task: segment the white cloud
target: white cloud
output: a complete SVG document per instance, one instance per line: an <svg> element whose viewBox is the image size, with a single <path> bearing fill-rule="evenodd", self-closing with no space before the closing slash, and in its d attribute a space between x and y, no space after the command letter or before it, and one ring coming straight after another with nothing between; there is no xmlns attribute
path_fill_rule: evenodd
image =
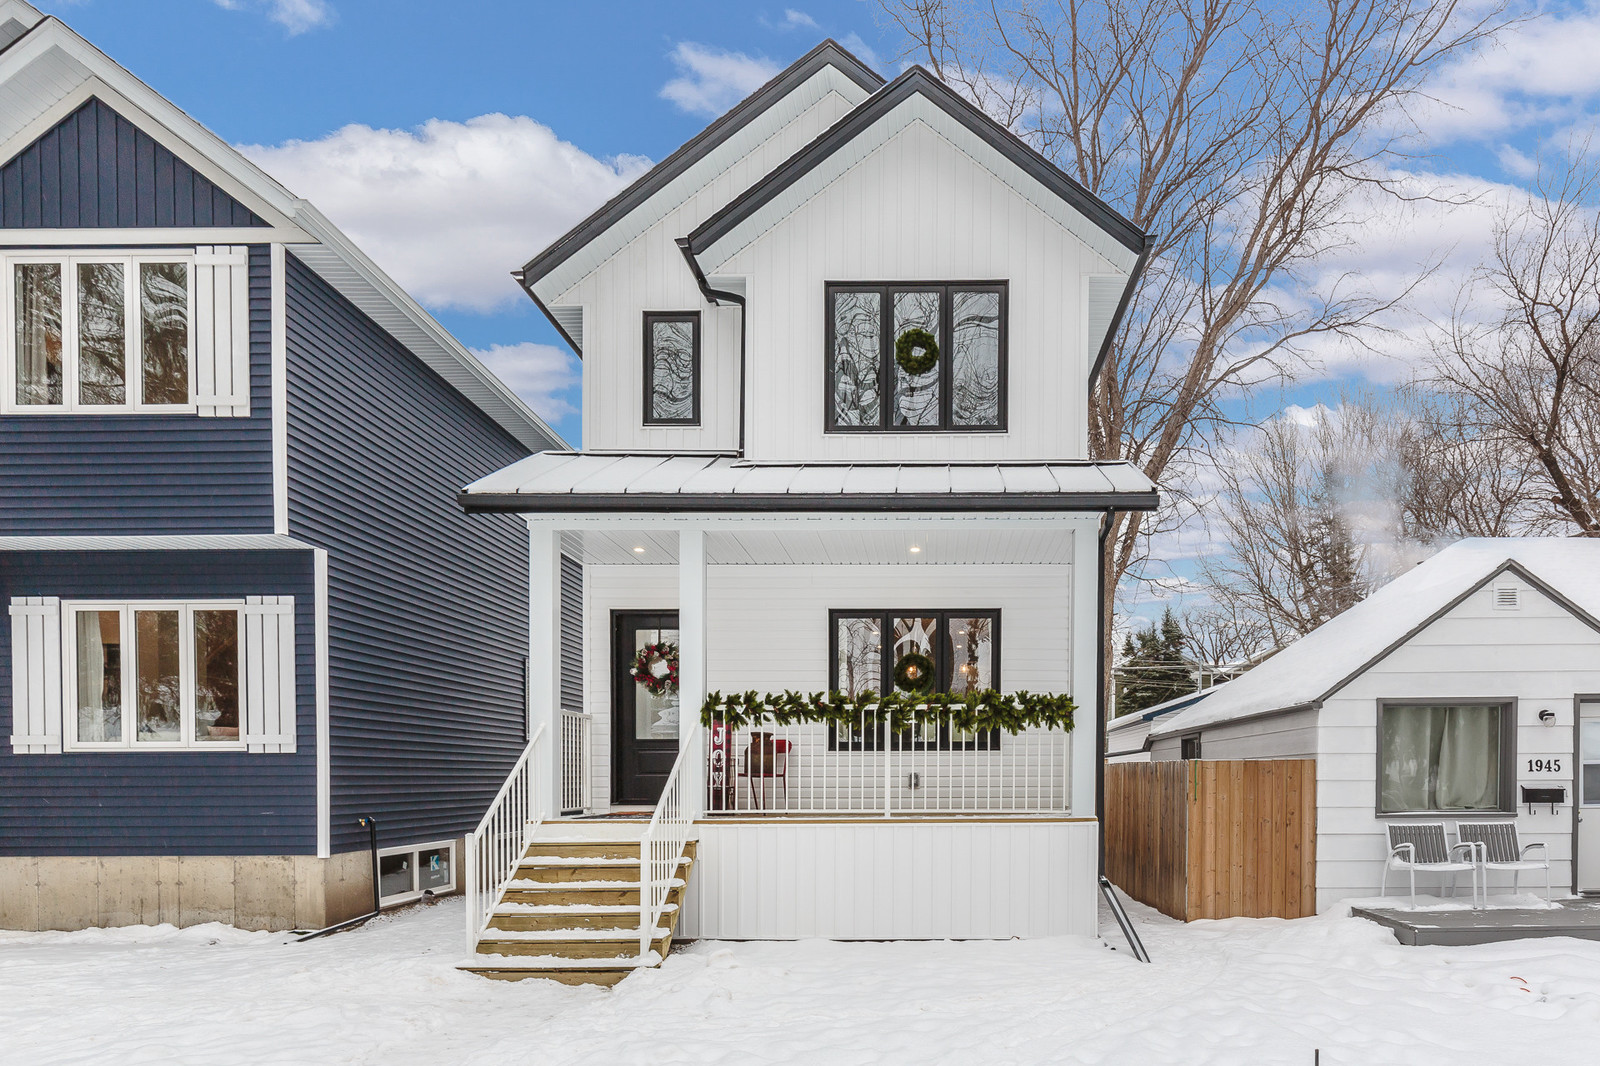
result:
<svg viewBox="0 0 1600 1066"><path fill-rule="evenodd" d="M809 14L788 7L784 12L784 18L779 28L786 30L801 29L819 29L818 23Z"/></svg>
<svg viewBox="0 0 1600 1066"><path fill-rule="evenodd" d="M312 201L420 302L433 307L492 312L524 299L509 274L645 170L650 161L630 156L603 161L560 139L549 128L527 117L490 114L463 123L434 119L413 130L378 129L352 124L314 141L291 141L275 146L241 146L242 151L297 194Z"/></svg>
<svg viewBox="0 0 1600 1066"><path fill-rule="evenodd" d="M547 422L559 422L578 412L572 394L581 379L580 370L573 355L564 348L530 342L509 345L494 345L486 349L473 349L473 353Z"/></svg>
<svg viewBox="0 0 1600 1066"><path fill-rule="evenodd" d="M877 70L882 73L880 56L857 34L853 31L840 38L839 43L868 66Z"/></svg>
<svg viewBox="0 0 1600 1066"><path fill-rule="evenodd" d="M262 9L269 19L283 26L290 35L297 35L331 23L335 17L335 11L326 0L212 0L218 6L228 10L239 11L251 9Z"/></svg>
<svg viewBox="0 0 1600 1066"><path fill-rule="evenodd" d="M751 57L741 53L722 50L684 40L676 46L670 56L681 75L665 83L659 94L686 112L718 117L778 73L778 65L763 57Z"/></svg>

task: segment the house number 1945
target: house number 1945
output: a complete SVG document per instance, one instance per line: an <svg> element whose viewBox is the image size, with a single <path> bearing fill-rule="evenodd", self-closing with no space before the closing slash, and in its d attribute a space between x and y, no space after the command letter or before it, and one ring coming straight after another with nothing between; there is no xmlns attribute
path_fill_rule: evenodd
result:
<svg viewBox="0 0 1600 1066"><path fill-rule="evenodd" d="M1557 758L1529 758L1527 762L1527 770L1531 773L1559 773L1561 769L1561 760Z"/></svg>

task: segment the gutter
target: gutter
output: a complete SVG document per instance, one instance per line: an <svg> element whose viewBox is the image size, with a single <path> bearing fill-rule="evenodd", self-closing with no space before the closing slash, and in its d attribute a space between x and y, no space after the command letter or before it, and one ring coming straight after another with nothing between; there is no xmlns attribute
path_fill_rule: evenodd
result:
<svg viewBox="0 0 1600 1066"><path fill-rule="evenodd" d="M727 291L714 289L709 283L692 250L689 237L680 237L675 242L687 263L704 298L715 307L726 301L740 307L739 392L738 440L736 455L742 458L745 453L746 425L746 333L746 301L744 296Z"/></svg>
<svg viewBox="0 0 1600 1066"><path fill-rule="evenodd" d="M1039 493L992 494L960 493L872 495L761 493L740 494L628 493L592 494L568 493L460 492L456 499L467 512L578 513L602 514L643 513L745 513L755 510L781 512L959 513L964 512L1070 513L1087 511L1152 510L1158 505L1157 493Z"/></svg>
<svg viewBox="0 0 1600 1066"><path fill-rule="evenodd" d="M1320 711L1325 703L1319 699L1233 717L1225 718L1177 729L1170 729L1158 735L1153 729L1146 743L1151 743L1155 740L1192 733L1221 726L1253 721L1279 715L1305 711Z"/></svg>

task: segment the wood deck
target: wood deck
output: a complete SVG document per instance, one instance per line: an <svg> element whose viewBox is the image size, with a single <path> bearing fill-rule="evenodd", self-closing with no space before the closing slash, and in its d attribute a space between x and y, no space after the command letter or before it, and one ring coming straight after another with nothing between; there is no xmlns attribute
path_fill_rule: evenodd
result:
<svg viewBox="0 0 1600 1066"><path fill-rule="evenodd" d="M1600 941L1600 899L1559 900L1556 908L1500 908L1427 911L1382 907L1353 907L1352 914L1389 928L1400 943L1410 946L1460 946L1494 943L1528 938L1567 937Z"/></svg>

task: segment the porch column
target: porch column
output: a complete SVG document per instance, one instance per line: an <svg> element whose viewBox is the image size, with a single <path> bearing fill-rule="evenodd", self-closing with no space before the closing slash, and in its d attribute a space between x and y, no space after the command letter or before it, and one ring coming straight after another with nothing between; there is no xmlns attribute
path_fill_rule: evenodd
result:
<svg viewBox="0 0 1600 1066"><path fill-rule="evenodd" d="M530 571L529 605L530 609L527 726L530 739L544 729L543 748L535 754L545 765L544 778L549 785L537 803L546 818L555 817L561 810L561 741L559 717L561 682L560 636L561 632L561 556L559 531L546 525L530 525L529 567Z"/></svg>
<svg viewBox="0 0 1600 1066"><path fill-rule="evenodd" d="M706 562L705 533L701 528L681 529L678 538L680 648L679 652L680 748L684 747L701 730L700 713L707 693L706 678ZM698 818L704 810L704 753L701 757L682 766L681 786L683 790L680 800L686 813Z"/></svg>
<svg viewBox="0 0 1600 1066"><path fill-rule="evenodd" d="M1074 645L1071 651L1071 694L1076 704L1075 727L1071 734L1071 755L1070 802L1073 816L1093 817L1096 811L1097 755L1097 735L1104 725L1099 690L1099 577L1101 564L1096 519L1078 520L1073 531L1070 606L1070 630Z"/></svg>

